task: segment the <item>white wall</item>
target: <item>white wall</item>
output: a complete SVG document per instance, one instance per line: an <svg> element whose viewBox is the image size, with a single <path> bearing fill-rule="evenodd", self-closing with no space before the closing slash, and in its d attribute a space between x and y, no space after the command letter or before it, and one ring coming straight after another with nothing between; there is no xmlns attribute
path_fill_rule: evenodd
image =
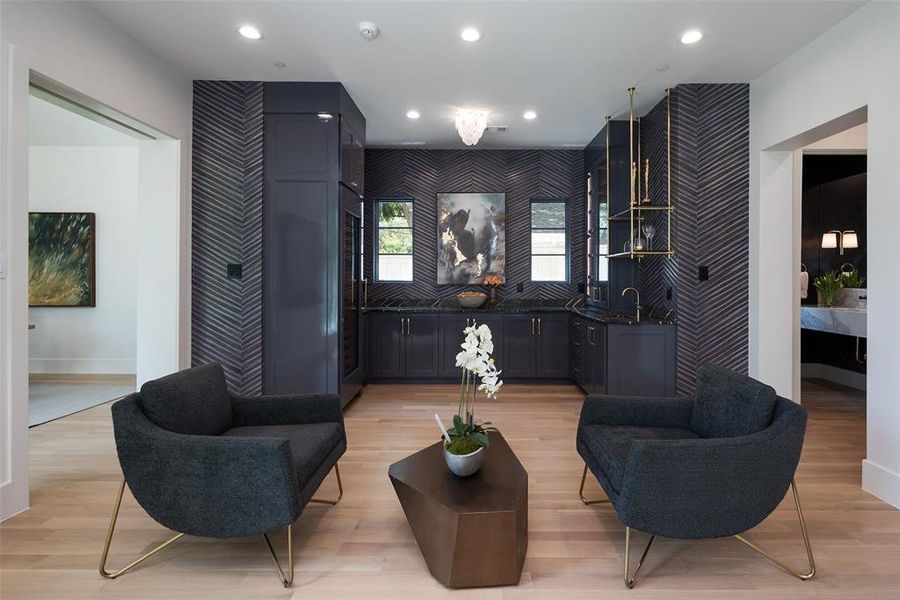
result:
<svg viewBox="0 0 900 600"><path fill-rule="evenodd" d="M165 247L160 254L171 259L165 278L157 282L154 291L164 306L156 308L177 315L178 332L160 331L158 358L170 370L190 364L190 243L189 200L190 196L191 78L167 64L86 5L76 2L20 2L4 1L0 3L0 137L0 254L8 255L8 277L0 280L0 473L0 520L25 509L28 504L27 378L27 284L28 140L27 127L29 70L33 70L168 134L176 142L162 142L171 161L177 161L179 177L164 193L162 211L168 221L155 223L157 231L168 231L173 241L164 237L157 242Z"/></svg>
<svg viewBox="0 0 900 600"><path fill-rule="evenodd" d="M868 151L867 155L868 293L867 457L863 464L863 488L900 507L900 325L895 306L900 294L900 280L896 266L900 251L900 52L900 4L893 2L871 2L751 83L751 235L750 372L775 386L780 393L793 397L798 370L791 341L797 330L798 303L792 293L799 268L793 233L797 212L792 187L798 174L792 151L867 119Z"/></svg>
<svg viewBox="0 0 900 600"><path fill-rule="evenodd" d="M37 327L29 333L29 373L106 373L135 374L136 346L137 262L138 147L134 145L97 147L83 146L31 146L29 153L29 209L33 212L95 212L96 240L96 307L34 307L29 309L29 322Z"/></svg>

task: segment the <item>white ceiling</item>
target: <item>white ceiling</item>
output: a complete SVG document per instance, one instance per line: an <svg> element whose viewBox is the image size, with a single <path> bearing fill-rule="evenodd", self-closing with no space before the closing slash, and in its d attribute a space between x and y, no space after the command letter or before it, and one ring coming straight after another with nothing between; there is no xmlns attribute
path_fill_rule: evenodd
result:
<svg viewBox="0 0 900 600"><path fill-rule="evenodd" d="M29 131L29 145L34 146L134 146L138 144L138 139L109 127L33 95L29 97Z"/></svg>
<svg viewBox="0 0 900 600"><path fill-rule="evenodd" d="M453 117L459 106L490 109L489 125L510 125L509 133L485 135L478 147L547 147L586 144L602 126L605 115L627 115L626 87L637 84L639 113L647 110L661 98L665 88L679 83L749 82L803 46L864 3L859 1L757 0L732 1L604 2L533 1L434 2L430 1L151 2L141 0L92 2L97 9L141 42L195 79L342 81L366 116L368 145L394 145L404 142L425 142L432 147L463 147L453 128ZM252 22L265 36L255 43L237 36L236 25ZM360 21L374 21L382 31L376 40L368 43L357 33ZM703 30L705 38L693 47L679 44L680 33L690 27ZM470 24L480 28L484 38L470 45L459 39L459 29ZM538 111L538 119L525 122L521 115L526 108ZM423 115L417 122L406 119L405 113L413 107ZM278 59L288 63L282 70L272 64ZM667 72L655 70L662 63L671 66Z"/></svg>

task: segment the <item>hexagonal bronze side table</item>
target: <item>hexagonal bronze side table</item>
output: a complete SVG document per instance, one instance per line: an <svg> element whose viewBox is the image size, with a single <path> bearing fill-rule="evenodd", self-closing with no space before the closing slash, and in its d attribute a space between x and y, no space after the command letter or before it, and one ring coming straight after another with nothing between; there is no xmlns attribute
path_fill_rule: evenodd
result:
<svg viewBox="0 0 900 600"><path fill-rule="evenodd" d="M438 442L390 466L389 475L416 540L432 575L448 588L476 587L518 584L527 548L527 474L501 434L492 432L482 469L470 477L460 478L450 473L443 459L442 444Z"/></svg>

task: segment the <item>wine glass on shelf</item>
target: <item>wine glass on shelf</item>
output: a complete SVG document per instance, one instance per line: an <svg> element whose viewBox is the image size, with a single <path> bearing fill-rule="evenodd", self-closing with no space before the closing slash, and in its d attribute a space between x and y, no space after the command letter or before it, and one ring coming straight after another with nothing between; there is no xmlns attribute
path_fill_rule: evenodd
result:
<svg viewBox="0 0 900 600"><path fill-rule="evenodd" d="M652 251L652 239L656 233L656 229L654 225L649 223L643 223L641 228L645 237L647 240L647 251Z"/></svg>

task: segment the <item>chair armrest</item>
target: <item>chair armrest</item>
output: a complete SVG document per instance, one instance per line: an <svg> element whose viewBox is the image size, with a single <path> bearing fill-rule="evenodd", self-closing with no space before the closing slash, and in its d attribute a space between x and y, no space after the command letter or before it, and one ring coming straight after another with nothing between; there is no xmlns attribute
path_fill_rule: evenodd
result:
<svg viewBox="0 0 900 600"><path fill-rule="evenodd" d="M746 531L764 520L779 504L788 490L801 454L806 421L805 410L784 417L763 431L751 435L731 438L672 440L635 440L631 447L616 508L623 523L642 531L675 538L703 538L728 536Z"/></svg>
<svg viewBox="0 0 900 600"><path fill-rule="evenodd" d="M126 481L135 498L153 519L173 530L194 535L219 538L254 535L270 531L295 521L303 509L295 468L291 458L289 441L280 439L203 436L179 434L158 427L145 416L133 398L127 398L112 406L117 450Z"/></svg>
<svg viewBox="0 0 900 600"><path fill-rule="evenodd" d="M632 426L689 428L692 408L692 399L688 397L670 398L617 396L602 395L598 396L588 396L583 403L579 426L597 424Z"/></svg>
<svg viewBox="0 0 900 600"><path fill-rule="evenodd" d="M301 395L273 395L253 397L232 396L234 426L260 426L302 424L335 422L343 425L343 415L339 396L332 394L305 394Z"/></svg>

